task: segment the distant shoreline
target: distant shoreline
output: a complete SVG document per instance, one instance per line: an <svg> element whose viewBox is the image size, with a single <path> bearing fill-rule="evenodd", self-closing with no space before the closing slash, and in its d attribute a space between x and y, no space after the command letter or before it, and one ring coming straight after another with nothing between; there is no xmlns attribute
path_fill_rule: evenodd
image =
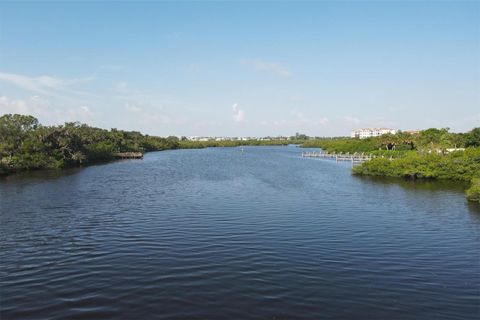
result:
<svg viewBox="0 0 480 320"><path fill-rule="evenodd" d="M470 181L472 186L466 191L467 199L480 203L480 128L475 128L466 133L450 133L448 129L439 129L433 128L417 132L398 132L365 139L347 138L314 139L299 133L287 139L227 140L191 141L184 137L180 138L172 136L166 138L144 135L139 132L113 129L107 130L93 127L75 122L57 126L43 126L32 116L6 114L0 117L0 175L7 175L17 172L37 170L79 167L86 165L113 161L117 158L128 157L141 158L146 152L181 149L196 149L213 147L264 146L282 146L293 144L303 147L320 148L328 152L347 153L366 153L377 157L353 168L353 173L359 175L401 177L413 179L428 179Z"/></svg>

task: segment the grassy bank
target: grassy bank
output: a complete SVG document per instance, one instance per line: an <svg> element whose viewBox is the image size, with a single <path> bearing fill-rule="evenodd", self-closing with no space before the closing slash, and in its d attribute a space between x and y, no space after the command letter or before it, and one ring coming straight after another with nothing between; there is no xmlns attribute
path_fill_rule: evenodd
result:
<svg viewBox="0 0 480 320"><path fill-rule="evenodd" d="M480 175L480 148L469 148L464 151L453 152L445 155L419 152L410 153L405 156L390 160L386 158L377 158L362 164L353 168L353 173L358 175L375 176L399 177L411 179L432 179L445 180L472 181L472 186L467 192L468 199L474 201L479 201L480 191L480 185L479 181Z"/></svg>

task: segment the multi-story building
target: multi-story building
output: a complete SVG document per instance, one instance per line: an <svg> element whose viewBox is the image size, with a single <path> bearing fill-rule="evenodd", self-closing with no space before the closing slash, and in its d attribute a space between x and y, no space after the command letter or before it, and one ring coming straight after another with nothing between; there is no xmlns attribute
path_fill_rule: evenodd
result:
<svg viewBox="0 0 480 320"><path fill-rule="evenodd" d="M362 129L352 130L351 133L351 137L354 138L364 139L366 138L377 137L386 134L396 134L398 130L386 128L364 128Z"/></svg>

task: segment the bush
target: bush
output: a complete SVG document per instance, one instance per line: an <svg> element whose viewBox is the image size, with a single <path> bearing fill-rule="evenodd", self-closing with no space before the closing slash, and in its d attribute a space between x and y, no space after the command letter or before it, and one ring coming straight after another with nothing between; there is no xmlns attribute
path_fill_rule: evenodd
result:
<svg viewBox="0 0 480 320"><path fill-rule="evenodd" d="M470 148L463 152L457 152L447 155L411 153L407 153L404 157L394 159L378 158L372 160L364 163L354 168L352 173L362 175L387 176L413 178L438 179L444 179L465 181L469 181L475 177L480 176L480 148Z"/></svg>
<svg viewBox="0 0 480 320"><path fill-rule="evenodd" d="M469 201L478 202L480 203L480 178L474 178L473 180L472 178L472 183L469 189L467 189L466 194L466 196Z"/></svg>

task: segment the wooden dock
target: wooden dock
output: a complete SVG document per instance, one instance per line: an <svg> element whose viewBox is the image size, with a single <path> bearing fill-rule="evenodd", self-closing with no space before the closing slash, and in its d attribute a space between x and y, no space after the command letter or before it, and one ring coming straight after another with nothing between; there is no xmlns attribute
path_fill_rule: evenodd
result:
<svg viewBox="0 0 480 320"><path fill-rule="evenodd" d="M124 152L122 153L114 153L113 156L118 159L143 159L143 153L141 152Z"/></svg>
<svg viewBox="0 0 480 320"><path fill-rule="evenodd" d="M358 164L374 159L376 156L371 155L362 153L352 153L354 154L346 153L337 153L315 152L302 152L302 157L319 158L331 159L337 161L335 162L342 161L348 161L352 163L352 166Z"/></svg>

